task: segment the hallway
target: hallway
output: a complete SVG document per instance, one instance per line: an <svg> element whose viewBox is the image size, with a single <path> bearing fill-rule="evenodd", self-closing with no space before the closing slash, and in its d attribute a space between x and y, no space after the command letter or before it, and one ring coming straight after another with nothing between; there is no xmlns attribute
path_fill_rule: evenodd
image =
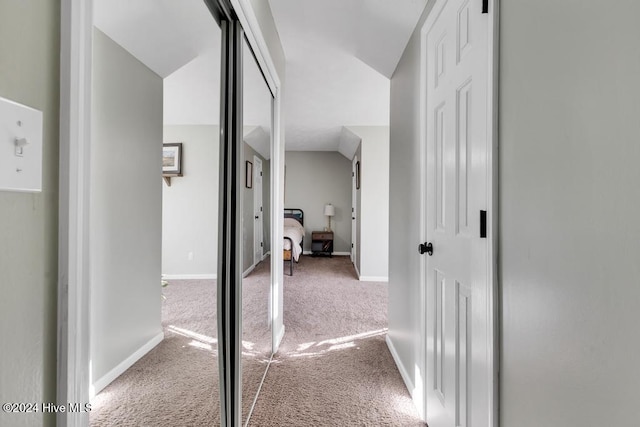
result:
<svg viewBox="0 0 640 427"><path fill-rule="evenodd" d="M304 256L296 266L292 277L286 276L284 285L285 311L284 322L287 333L268 371L250 421L249 426L343 426L352 425L375 426L418 426L422 424L385 342L387 326L387 284L378 282L361 282L356 279L354 268L348 257L316 258Z"/></svg>
<svg viewBox="0 0 640 427"><path fill-rule="evenodd" d="M348 425L395 426L422 426L419 417L385 342L387 327L387 284L380 282L362 282L357 280L353 266L348 257L318 258L303 256L295 267L294 275L285 279L285 337L269 368L248 426L327 426ZM217 357L216 310L211 302L216 300L216 282L212 280L177 280L164 289L163 318L165 340L112 383L92 401L91 425L106 427L118 425L142 426L179 425L208 426L220 425L218 399ZM270 273L262 264L249 276L255 280ZM248 304L259 297L244 293ZM242 406L248 411L250 404Z"/></svg>

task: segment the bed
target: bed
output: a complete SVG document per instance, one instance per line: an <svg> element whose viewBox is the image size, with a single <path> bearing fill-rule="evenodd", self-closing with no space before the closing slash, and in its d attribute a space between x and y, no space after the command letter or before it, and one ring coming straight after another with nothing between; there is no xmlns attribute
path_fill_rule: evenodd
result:
<svg viewBox="0 0 640 427"><path fill-rule="evenodd" d="M284 213L284 244L283 259L289 262L290 277L293 275L293 262L298 262L299 257L302 253L302 246L305 233L304 226L304 214L301 209L293 208L285 208Z"/></svg>

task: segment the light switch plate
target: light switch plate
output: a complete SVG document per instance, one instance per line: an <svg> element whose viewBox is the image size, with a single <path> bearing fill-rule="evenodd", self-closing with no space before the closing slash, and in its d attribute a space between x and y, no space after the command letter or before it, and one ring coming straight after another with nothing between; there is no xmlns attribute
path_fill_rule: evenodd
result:
<svg viewBox="0 0 640 427"><path fill-rule="evenodd" d="M37 192L42 192L43 113L40 111L0 97L0 191Z"/></svg>

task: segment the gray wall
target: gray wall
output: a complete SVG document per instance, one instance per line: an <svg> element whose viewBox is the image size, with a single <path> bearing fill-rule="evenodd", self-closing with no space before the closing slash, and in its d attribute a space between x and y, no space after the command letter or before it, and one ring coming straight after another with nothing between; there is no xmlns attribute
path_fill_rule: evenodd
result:
<svg viewBox="0 0 640 427"><path fill-rule="evenodd" d="M420 316L420 260L416 248L419 243L420 217L420 157L419 134L420 41L419 34L427 14L426 9L403 54L391 80L390 145L389 237L390 241L389 266L389 300L388 316L389 328L388 335L409 378L413 380L421 374L414 369L417 362L416 355L421 338L419 334Z"/></svg>
<svg viewBox="0 0 640 427"><path fill-rule="evenodd" d="M7 98L43 111L43 192L35 194L16 193L0 191L0 240L3 244L0 259L0 402L55 402L56 377L57 240L58 198L59 97L60 3L47 0L0 1L0 97ZM55 416L51 414L8 414L0 411L0 425L14 426L55 425Z"/></svg>
<svg viewBox="0 0 640 427"><path fill-rule="evenodd" d="M640 293L640 194L637 187L640 182L640 26L640 1L619 0L602 9L600 2L562 2L543 0L534 2L503 2L501 12L500 156L501 216L501 264L503 317L502 392L501 407L503 426L637 426L640 413L638 402L640 336L638 332Z"/></svg>
<svg viewBox="0 0 640 427"><path fill-rule="evenodd" d="M254 263L254 193L255 185L251 188L247 188L244 181L245 171L245 165L243 160L242 184L243 186L243 272L250 268ZM263 177L262 182L263 212L263 255L270 251L270 202L270 161L266 159L246 143L243 143L244 149L244 160L254 163L254 156L257 156L262 162Z"/></svg>
<svg viewBox="0 0 640 427"><path fill-rule="evenodd" d="M93 59L91 183L90 219L91 223L91 352L93 384L162 332L161 323L161 293L160 280L161 270L162 194L161 166L162 152L162 79L99 31L95 29Z"/></svg>
<svg viewBox="0 0 640 427"><path fill-rule="evenodd" d="M387 280L388 276L389 232L389 126L349 126L348 128L362 139L358 151L358 158L360 162L360 175L361 187L358 193L359 197L358 204L359 211L358 220L358 247L357 256L359 260L358 268L361 280Z"/></svg>
<svg viewBox="0 0 640 427"><path fill-rule="evenodd" d="M215 277L217 272L219 165L219 127L212 125L177 125L164 127L164 142L183 142L183 176L172 178L170 187L163 183L163 198L162 273L170 277L195 277L202 276Z"/></svg>
<svg viewBox="0 0 640 427"><path fill-rule="evenodd" d="M640 141L640 28L637 24L640 2L623 0L602 9L597 2L561 2L545 0L536 2L512 1L501 2L500 89L500 273L502 292L501 425L506 427L602 425L635 426L640 415L636 389L640 381L640 368L637 362L640 344L635 326L640 320L637 307L640 302L640 229L636 223L640 215L640 201L638 196ZM391 81L391 186L389 335L409 376L414 379L415 352L418 341L418 291L420 282L416 232L419 228L419 44L415 32Z"/></svg>
<svg viewBox="0 0 640 427"><path fill-rule="evenodd" d="M335 206L336 215L331 219L331 226L334 233L334 252L350 252L351 238L351 162L338 152L308 152L286 151L286 161L285 208L299 208L304 210L306 235L303 248L306 252L311 250L311 232L315 230L323 230L327 225L327 218L323 213L325 204L330 203Z"/></svg>

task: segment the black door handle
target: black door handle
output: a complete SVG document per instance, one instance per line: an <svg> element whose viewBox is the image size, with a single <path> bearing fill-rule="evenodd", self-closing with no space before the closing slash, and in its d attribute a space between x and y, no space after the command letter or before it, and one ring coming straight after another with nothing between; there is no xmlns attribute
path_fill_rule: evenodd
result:
<svg viewBox="0 0 640 427"><path fill-rule="evenodd" d="M426 253L430 256L434 255L433 254L433 246L431 242L426 242L428 243L423 243L419 245L419 253L422 254Z"/></svg>

